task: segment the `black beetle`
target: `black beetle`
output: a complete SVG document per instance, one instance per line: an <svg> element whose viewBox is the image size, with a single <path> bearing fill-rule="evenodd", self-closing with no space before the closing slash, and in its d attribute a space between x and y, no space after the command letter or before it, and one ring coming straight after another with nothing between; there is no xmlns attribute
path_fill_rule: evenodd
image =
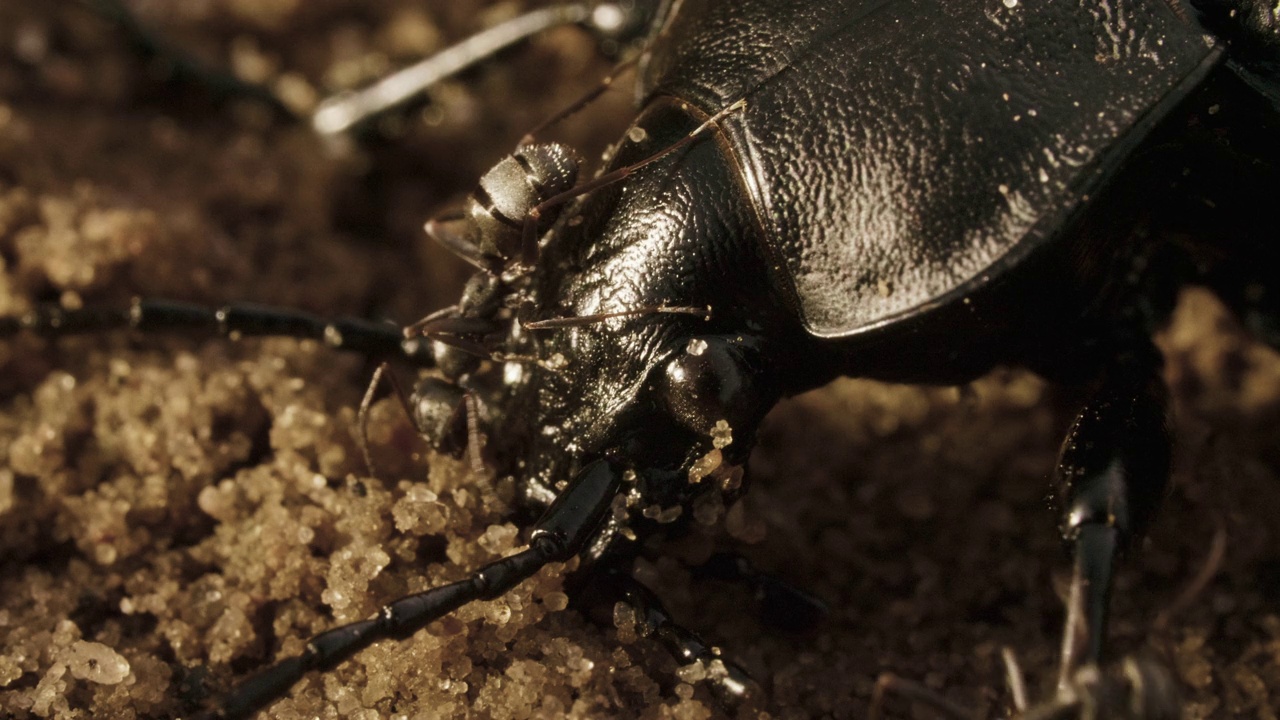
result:
<svg viewBox="0 0 1280 720"><path fill-rule="evenodd" d="M1022 363L1063 382L1086 381L1108 370L1099 406L1120 405L1153 378L1146 333L1167 314L1172 289L1190 279L1211 285L1247 319L1264 327L1273 319L1253 275L1272 264L1258 210L1274 183L1270 138L1271 106L1243 89L1266 83L1266 43L1247 45L1227 71L1222 54L1163 3L1105 20L1120 25L1111 57L1100 49L1078 58L1060 48L1019 68L1028 77L1059 77L1096 103L1058 107L1078 124L1053 117L1054 96L1037 105L1020 93L1039 85L984 88L1026 103L1026 111L977 102L974 115L939 114L995 131L985 110L1009 123L985 138L968 127L943 128L935 135L902 121L887 128L886 158L902 161L901 172L855 174L889 193L855 219L884 218L888 230L941 231L937 246L912 244L908 258L867 247L857 254L888 263L872 274L842 276L849 264L807 254L807 241L768 241L737 232L760 227L763 212L802 212L816 206L758 194L830 187L767 181L770 163L805 156L786 152L786 139L817 143L811 150L849 151L851 144L776 126L790 100L777 100L736 72L728 80L748 87L722 86L696 69L730 67L716 42L684 39L723 20L761 34L788 15L772 8L756 19L747 5L716 21L698 18L716 11L688 2L643 71L652 86L665 77L684 99L710 110L745 97L746 109L719 124L724 133L665 156L632 180L597 191L543 250L531 283L517 276L505 284L526 292L514 303L480 304L485 313L509 312L534 328L538 320L620 313L621 317L574 323L567 329L525 330L484 350L525 358L564 358L543 366L511 360L508 374L491 385L462 362L459 370L487 407L498 459L515 464L535 505L557 495L557 483L594 455L618 449L617 459L637 465L642 508L658 515L691 502L690 463L720 449L730 465L744 460L755 425L774 400L843 374L937 382L965 381L998 362ZM625 164L671 146L702 120L675 104L656 103L641 120L648 137L621 150L614 164ZM914 103L945 96L958 74L940 73L943 87L895 83L889 97L852 93L840 96L882 119L923 119ZM1009 62L1024 45L989 50L988 44L1015 36L1033 52L1040 46L1010 31L1033 10L1017 3L945 24L918 10L897 18L954 33L967 19L1000 28L978 48ZM1157 397L1142 395L1132 409L1138 457L1114 456L1159 477L1163 442ZM1086 135L1057 157L1064 179L1016 154L1019 128L1035 140L1071 127ZM966 157L906 142L960 139L960 148L992 147L1010 163L1008 181L983 190L998 162L952 167L936 162ZM1159 488L1107 496L1102 546L1111 544L1118 498L1135 504L1131 530L1138 530ZM1045 66L1053 58L1119 71L1113 87ZM1030 23L1030 30L1073 45L1066 18ZM724 240L651 232L688 219L699 231L730 232ZM1152 206L1143 192L1170 176L1177 202ZM821 78L787 60L773 80L785 91L788 77ZM1175 246L1137 241L1171 233L1166 224L1197 241ZM963 234L964 229L1009 230L1023 245ZM881 37L850 10L844 32ZM868 8L865 23L894 21L889 8ZM833 71L878 77L864 66L839 65ZM927 220L935 196L950 217ZM709 317L663 310L710 307ZM802 46L800 57L819 63L827 58ZM996 255L952 257L949 251L990 251ZM1127 49L1148 76L1122 63ZM737 163L759 163L760 170L739 175ZM904 62L869 64L886 70L913 67ZM1099 425L1114 436L1116 421L1103 416ZM762 123L778 137L752 138ZM799 229L804 218L789 218L778 227ZM829 158L805 166L820 169L839 165ZM700 400L727 387L715 404ZM1113 247L1124 247L1124 258L1107 257ZM751 38L766 48L787 44ZM556 422L530 422L544 412ZM641 248L649 240L673 245ZM934 38L920 47L947 46ZM528 436L535 425L551 431Z"/></svg>

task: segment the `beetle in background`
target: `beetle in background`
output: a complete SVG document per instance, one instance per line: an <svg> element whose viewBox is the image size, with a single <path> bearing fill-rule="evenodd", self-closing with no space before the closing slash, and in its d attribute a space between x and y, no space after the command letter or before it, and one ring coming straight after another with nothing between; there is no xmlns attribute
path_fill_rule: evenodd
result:
<svg viewBox="0 0 1280 720"><path fill-rule="evenodd" d="M484 427L500 467L515 474L528 505L547 509L534 527L529 549L481 570L473 578L390 604L378 617L317 636L304 655L283 661L244 684L213 712L241 718L284 692L304 672L331 667L376 638L401 636L469 601L502 593L547 564L580 555L606 568L629 556L630 537L652 531L667 509L688 507L707 492L739 492L734 467L745 464L757 425L775 401L845 375L909 382L963 383L999 364L1024 365L1054 381L1097 386L1065 442L1059 471L1063 534L1075 551L1074 591L1087 633L1067 635L1065 655L1095 660L1102 651L1111 573L1118 553L1146 528L1170 473L1165 397L1150 333L1167 319L1176 289L1189 282L1209 286L1271 345L1276 345L1275 259L1267 208L1276 187L1276 26L1262 5L1142 3L1065 8L996 1L964 8L925 2L873 3L749 2L730 5L689 0L666 5L639 71L642 109L610 167L637 169L536 229L549 235L531 250L524 215L575 182L572 155L555 146L526 146L485 177L469 217L435 227L438 237L481 268L457 308L419 324L443 376L422 381L409 400L417 424L439 447L457 447L459 407ZM205 323L213 331L280 332L272 314L205 312L145 301L109 322L60 311L13 320L8 329L66 330L126 323L146 331ZM341 336L345 347L391 350L400 339L375 328L302 324L282 334ZM694 637L671 630L671 650L687 660L716 660ZM747 682L728 665L716 683L723 694L741 693ZM617 578L620 599L635 601L640 591Z"/></svg>

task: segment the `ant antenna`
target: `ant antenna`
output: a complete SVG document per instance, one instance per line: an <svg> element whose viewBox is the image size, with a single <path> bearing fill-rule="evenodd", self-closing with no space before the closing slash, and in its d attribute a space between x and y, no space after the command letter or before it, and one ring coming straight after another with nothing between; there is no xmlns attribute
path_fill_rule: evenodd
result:
<svg viewBox="0 0 1280 720"><path fill-rule="evenodd" d="M415 429L417 435L421 437L423 433L416 420L408 397L388 362L382 362L375 370L363 396L357 414L357 422L359 430L358 439L360 449L368 471L372 477L377 478L379 474L371 454L368 430L370 411L378 388L383 378L387 379L399 401L401 407Z"/></svg>

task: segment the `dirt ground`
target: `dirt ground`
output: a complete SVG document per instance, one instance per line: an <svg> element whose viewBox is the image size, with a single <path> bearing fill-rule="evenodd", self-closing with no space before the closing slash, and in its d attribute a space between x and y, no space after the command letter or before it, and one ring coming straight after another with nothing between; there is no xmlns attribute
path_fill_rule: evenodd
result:
<svg viewBox="0 0 1280 720"><path fill-rule="evenodd" d="M372 367L307 342L136 338L121 334L47 341L26 336L0 341L0 716L16 718L173 718L187 716L266 661L299 652L309 634L366 616L387 600L448 581L519 546L510 483L426 454L393 402L379 403L371 429L381 476L369 478L353 441L355 411ZM339 148L249 102L227 102L163 80L165 68L141 62L118 31L76 2L0 4L0 314L18 313L35 303L119 304L138 294L204 302L247 300L408 322L455 299L465 267L425 241L421 222L452 203L529 128L590 86L609 66L582 31L558 30L437 89L431 104L383 124L381 141ZM769 417L749 466L754 484L735 532L672 542L636 573L666 600L674 615L748 668L770 694L763 717L865 718L875 679L885 671L916 679L987 718L1006 712L1000 648L1013 647L1038 692L1052 684L1063 605L1055 591L1067 566L1046 499L1050 471L1076 399L1011 369L960 389L891 386L849 379L784 403ZM1161 341L1176 405L1177 469L1161 519L1119 576L1112 633L1117 654L1144 653L1172 667L1188 718L1277 718L1280 693L1280 355L1252 342L1209 294L1190 291ZM708 718L724 714L653 642L593 624L566 605L561 568L550 568L503 599L469 606L406 641L379 643L328 675L307 677L264 718ZM304 112L323 94L361 84L518 10L521 5L429 0L206 0L190 3L133 0L138 15L173 45L267 87ZM758 565L823 598L833 609L814 633L795 637L760 624L742 587L691 579L688 566L714 547L737 547ZM617 132L629 98L617 91L557 131L593 154ZM1209 586L1168 622L1156 622L1201 567L1219 527L1228 539L1225 558ZM893 718L936 718L932 710L895 698L886 709Z"/></svg>

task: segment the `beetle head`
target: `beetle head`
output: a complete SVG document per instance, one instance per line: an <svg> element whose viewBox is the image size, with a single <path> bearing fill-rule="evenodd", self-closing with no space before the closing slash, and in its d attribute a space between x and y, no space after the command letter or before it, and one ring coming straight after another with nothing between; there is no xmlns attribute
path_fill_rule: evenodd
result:
<svg viewBox="0 0 1280 720"><path fill-rule="evenodd" d="M515 440L508 454L511 470L524 484L531 499L548 501L580 465L608 455L636 472L628 504L637 515L672 519L699 494L735 488L759 423L781 392L778 338L787 336L776 328L793 321L769 288L760 238L743 230L754 227L748 212L732 192L707 197L708 189L736 188L733 173L716 142L701 142L641 169L625 182L596 190L558 226L527 280L508 346L510 354L540 360L509 368L494 414L493 441ZM614 165L644 157L674 139L657 137L649 144L622 150Z"/></svg>
<svg viewBox="0 0 1280 720"><path fill-rule="evenodd" d="M479 343L490 361L461 368L458 384L480 400L476 412L501 472L514 474L533 505L549 505L581 467L605 456L634 471L635 482L627 492L627 506L647 517L673 518L696 497L713 488L734 489L759 422L782 391L780 367L794 319L771 287L757 221L742 189L737 170L719 142L708 139L688 144L643 166L624 181L599 188L564 213L547 238L532 269L511 266L471 284L476 290L458 305L457 316L480 315L495 328ZM679 141L701 122L685 109L658 104L636 122L648 128L616 153L614 168L636 163ZM457 415L445 411L459 402L457 390L435 394L432 422L444 433L459 434Z"/></svg>

